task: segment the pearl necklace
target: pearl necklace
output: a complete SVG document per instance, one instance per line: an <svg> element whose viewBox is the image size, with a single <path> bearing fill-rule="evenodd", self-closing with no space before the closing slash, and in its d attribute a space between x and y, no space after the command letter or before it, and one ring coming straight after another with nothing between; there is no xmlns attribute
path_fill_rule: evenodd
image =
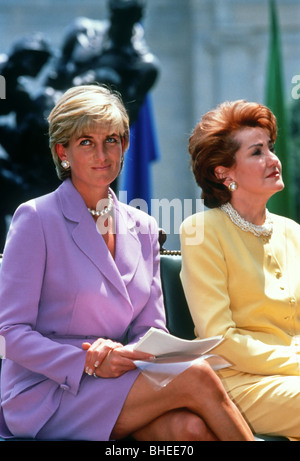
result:
<svg viewBox="0 0 300 461"><path fill-rule="evenodd" d="M106 215L111 212L111 211L113 207L113 198L111 193L109 191L108 193L108 206L105 208L101 210L95 210L88 208L88 210L93 217L101 217Z"/></svg>
<svg viewBox="0 0 300 461"><path fill-rule="evenodd" d="M273 230L273 222L269 212L266 208L266 219L264 225L260 226L247 221L239 215L239 214L232 206L228 201L226 204L220 206L220 209L226 213L233 223L237 225L241 229L244 231L252 232L255 236L260 237L271 237Z"/></svg>

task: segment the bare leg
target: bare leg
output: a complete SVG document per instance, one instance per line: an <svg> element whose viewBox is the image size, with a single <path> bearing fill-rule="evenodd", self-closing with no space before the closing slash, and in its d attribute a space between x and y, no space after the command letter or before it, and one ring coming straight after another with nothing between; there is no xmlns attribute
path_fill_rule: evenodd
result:
<svg viewBox="0 0 300 461"><path fill-rule="evenodd" d="M218 440L200 417L185 409L181 409L177 410L173 410L161 416L152 422L147 426L132 434L133 438L140 441L216 441Z"/></svg>
<svg viewBox="0 0 300 461"><path fill-rule="evenodd" d="M173 410L185 409L197 416L204 422L211 434L220 440L253 440L253 435L240 413L228 396L221 382L217 376L206 362L199 361L179 375L164 388L158 391L154 389L146 378L141 374L136 380L129 393L112 433L113 439L119 439L134 433L138 436L141 429L140 435L144 437L148 426L152 434L158 434L162 426L160 417L167 414L169 418L174 418L175 413L169 414ZM180 440L180 434L176 440ZM170 437L174 436L173 432Z"/></svg>

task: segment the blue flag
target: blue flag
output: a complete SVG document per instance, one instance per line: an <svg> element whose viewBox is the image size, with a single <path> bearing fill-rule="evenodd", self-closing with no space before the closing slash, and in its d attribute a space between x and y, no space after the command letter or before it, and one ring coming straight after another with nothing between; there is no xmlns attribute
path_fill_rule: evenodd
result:
<svg viewBox="0 0 300 461"><path fill-rule="evenodd" d="M123 171L121 176L120 191L127 191L127 203L134 199L143 199L147 203L149 211L152 195L152 186L151 163L159 159L160 157L153 117L151 101L150 97L147 95L139 112L138 119L134 122L130 128L130 143L129 148L125 155Z"/></svg>

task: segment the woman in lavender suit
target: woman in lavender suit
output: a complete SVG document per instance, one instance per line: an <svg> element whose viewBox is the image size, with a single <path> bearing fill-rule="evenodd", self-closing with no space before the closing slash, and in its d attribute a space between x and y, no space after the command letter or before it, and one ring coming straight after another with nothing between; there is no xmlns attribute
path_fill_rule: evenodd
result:
<svg viewBox="0 0 300 461"><path fill-rule="evenodd" d="M119 96L103 86L91 85L72 88L65 93L49 115L51 151L62 185L54 192L21 205L15 213L8 233L0 276L0 334L5 338L6 354L1 373L1 435L8 437L15 436L51 440L100 440L119 439L130 435L138 440L252 440L252 434L234 405L230 401L219 380L207 364L198 363L174 379L168 386L157 392L135 366L134 360L148 358L149 354L135 351L132 346L152 326L166 331L159 271L159 251L157 239L157 227L153 218L142 212L119 202L109 187L119 174L129 137L128 117Z"/></svg>

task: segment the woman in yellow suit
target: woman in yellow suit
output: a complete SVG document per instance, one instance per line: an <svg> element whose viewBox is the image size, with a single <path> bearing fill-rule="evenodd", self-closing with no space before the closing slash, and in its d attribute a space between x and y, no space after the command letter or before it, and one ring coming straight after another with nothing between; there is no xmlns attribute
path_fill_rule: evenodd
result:
<svg viewBox="0 0 300 461"><path fill-rule="evenodd" d="M254 432L300 439L300 226L292 220L270 213L265 206L269 198L284 187L281 175L281 164L274 151L277 130L275 117L266 106L245 101L226 102L206 114L195 128L190 138L189 149L195 178L202 191L205 205L210 209L203 212L204 218L198 213L184 220L181 231L182 259L181 279L194 323L197 336L201 338L222 334L225 339L216 350L233 365L219 372L226 389L245 417Z"/></svg>

